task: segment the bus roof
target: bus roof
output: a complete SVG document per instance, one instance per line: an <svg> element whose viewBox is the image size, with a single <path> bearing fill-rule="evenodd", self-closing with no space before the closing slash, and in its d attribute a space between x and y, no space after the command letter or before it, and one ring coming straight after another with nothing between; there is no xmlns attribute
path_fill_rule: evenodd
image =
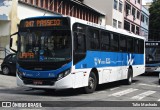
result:
<svg viewBox="0 0 160 110"><path fill-rule="evenodd" d="M41 19L46 18L50 18L61 17L65 17L61 15L55 15L53 16L41 16L29 17L22 20L34 19L38 19L43 18Z"/></svg>

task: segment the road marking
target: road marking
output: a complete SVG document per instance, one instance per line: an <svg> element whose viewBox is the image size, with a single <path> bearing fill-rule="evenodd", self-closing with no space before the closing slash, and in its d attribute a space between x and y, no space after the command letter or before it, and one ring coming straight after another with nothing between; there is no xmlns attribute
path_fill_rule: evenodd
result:
<svg viewBox="0 0 160 110"><path fill-rule="evenodd" d="M147 86L152 87L160 87L160 86L147 84L140 83L139 85Z"/></svg>
<svg viewBox="0 0 160 110"><path fill-rule="evenodd" d="M144 92L131 98L131 99L140 100L150 95L155 93L157 91L148 91Z"/></svg>
<svg viewBox="0 0 160 110"><path fill-rule="evenodd" d="M108 96L112 96L119 97L126 94L139 90L137 89L129 88L129 89L118 92L110 95Z"/></svg>
<svg viewBox="0 0 160 110"><path fill-rule="evenodd" d="M100 92L95 92L95 94L107 93L106 92L108 91L98 91Z"/></svg>
<svg viewBox="0 0 160 110"><path fill-rule="evenodd" d="M111 91L119 88L120 87L116 87L109 90L111 90Z"/></svg>

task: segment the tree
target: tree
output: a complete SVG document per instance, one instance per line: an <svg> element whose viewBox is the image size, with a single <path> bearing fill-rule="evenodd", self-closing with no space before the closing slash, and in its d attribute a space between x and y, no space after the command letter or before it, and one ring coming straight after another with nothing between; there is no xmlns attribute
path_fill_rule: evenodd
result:
<svg viewBox="0 0 160 110"><path fill-rule="evenodd" d="M160 40L160 0L155 0L152 4L149 10L150 14L149 31L149 39L158 40Z"/></svg>

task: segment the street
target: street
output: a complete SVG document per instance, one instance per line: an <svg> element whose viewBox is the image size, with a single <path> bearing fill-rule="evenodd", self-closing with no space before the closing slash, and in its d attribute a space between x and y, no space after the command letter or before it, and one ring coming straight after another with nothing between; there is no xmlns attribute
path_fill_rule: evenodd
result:
<svg viewBox="0 0 160 110"><path fill-rule="evenodd" d="M48 93L42 90L33 90L30 88L22 87L18 87L16 84L16 77L14 76L7 76L0 74L0 101L66 101L64 102L71 101L82 101L80 102L87 101L160 101L160 86L158 83L158 74L156 75L142 75L134 78L133 81L132 85L126 85L121 81L100 85L94 93L90 94L84 94L82 90L83 89L79 89L73 90L74 89L63 90L59 90L52 93ZM77 106L81 107L81 104Z"/></svg>

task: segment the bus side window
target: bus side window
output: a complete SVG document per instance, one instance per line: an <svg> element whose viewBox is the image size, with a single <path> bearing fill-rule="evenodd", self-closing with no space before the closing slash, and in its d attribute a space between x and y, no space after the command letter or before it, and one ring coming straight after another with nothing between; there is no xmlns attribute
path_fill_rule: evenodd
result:
<svg viewBox="0 0 160 110"><path fill-rule="evenodd" d="M99 50L100 48L100 44L99 39L100 41L99 36L99 31L96 29L92 28L88 28L88 35L89 43L88 41L89 46L89 49L94 50Z"/></svg>
<svg viewBox="0 0 160 110"><path fill-rule="evenodd" d="M130 53L134 52L133 51L133 47L134 49L133 45L134 47L133 42L133 38L128 37L127 40L127 51Z"/></svg>
<svg viewBox="0 0 160 110"><path fill-rule="evenodd" d="M113 33L112 35L111 33L111 51L114 51L112 52L117 51L119 50L119 38L118 34Z"/></svg>
<svg viewBox="0 0 160 110"><path fill-rule="evenodd" d="M134 39L134 44L135 48L134 52L135 50L135 53L139 53L139 40L138 39Z"/></svg>
<svg viewBox="0 0 160 110"><path fill-rule="evenodd" d="M126 52L127 51L126 44L126 36L122 35L120 35L120 41L119 44L121 53L122 52Z"/></svg>
<svg viewBox="0 0 160 110"><path fill-rule="evenodd" d="M101 50L108 51L110 50L110 33L108 32L102 32L101 35Z"/></svg>
<svg viewBox="0 0 160 110"><path fill-rule="evenodd" d="M74 33L74 43L75 53L85 53L86 49L85 39L85 35L80 33L76 34L78 33Z"/></svg>
<svg viewBox="0 0 160 110"><path fill-rule="evenodd" d="M144 52L144 41L142 40L138 40L140 41L139 46L139 51L142 55Z"/></svg>

